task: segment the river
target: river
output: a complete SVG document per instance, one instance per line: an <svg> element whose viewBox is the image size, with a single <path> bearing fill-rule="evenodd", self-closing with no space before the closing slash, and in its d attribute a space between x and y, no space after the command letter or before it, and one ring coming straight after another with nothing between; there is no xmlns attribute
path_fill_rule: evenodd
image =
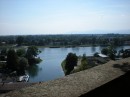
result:
<svg viewBox="0 0 130 97"><path fill-rule="evenodd" d="M30 76L29 82L33 82L46 81L55 79L60 78L64 76L64 73L61 66L61 62L65 59L68 53L71 52L76 53L76 55L81 55L86 54L88 56L92 56L95 52L99 52L100 54L100 52L103 47L98 46L94 47L83 47L67 48L38 48L43 52L39 54L39 56L43 61L39 64L33 66L28 69L28 72ZM121 49L126 49L130 48L130 46L121 46L116 48L117 51Z"/></svg>

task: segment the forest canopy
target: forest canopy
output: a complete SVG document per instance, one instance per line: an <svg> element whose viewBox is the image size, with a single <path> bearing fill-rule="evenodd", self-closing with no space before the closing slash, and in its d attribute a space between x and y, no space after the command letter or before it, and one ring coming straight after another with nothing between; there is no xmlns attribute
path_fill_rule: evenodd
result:
<svg viewBox="0 0 130 97"><path fill-rule="evenodd" d="M93 34L95 35L91 34L73 34L67 35L68 34L64 35L30 35L14 36L0 36L0 45L6 44L10 45L12 44L16 44L18 46L24 45L27 46L33 45L38 46L74 46L91 45L107 45L112 44L116 46L128 44L130 39L130 35L128 34Z"/></svg>

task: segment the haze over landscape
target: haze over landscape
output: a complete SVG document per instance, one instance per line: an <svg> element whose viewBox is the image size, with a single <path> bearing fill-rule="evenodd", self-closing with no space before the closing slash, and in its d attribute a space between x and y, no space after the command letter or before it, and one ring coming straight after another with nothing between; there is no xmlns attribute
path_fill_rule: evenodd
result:
<svg viewBox="0 0 130 97"><path fill-rule="evenodd" d="M49 34L88 34L103 33L101 34L110 33L116 33L125 34L125 33L129 34L130 30L130 0L0 0L0 35L22 35Z"/></svg>

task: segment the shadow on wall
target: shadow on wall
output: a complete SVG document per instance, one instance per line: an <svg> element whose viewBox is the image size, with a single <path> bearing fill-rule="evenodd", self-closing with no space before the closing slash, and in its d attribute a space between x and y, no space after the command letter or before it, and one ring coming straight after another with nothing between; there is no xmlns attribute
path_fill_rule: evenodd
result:
<svg viewBox="0 0 130 97"><path fill-rule="evenodd" d="M81 97L130 97L130 70L129 72L130 68L130 65L126 63L122 65L116 64L112 65L116 68L120 68L122 71L126 72L126 73L118 78L103 85L87 93L80 96Z"/></svg>
<svg viewBox="0 0 130 97"><path fill-rule="evenodd" d="M114 64L113 66L114 68L118 68L122 70L123 72L127 72L130 71L130 63L126 62L126 63L121 64L123 65L118 64Z"/></svg>

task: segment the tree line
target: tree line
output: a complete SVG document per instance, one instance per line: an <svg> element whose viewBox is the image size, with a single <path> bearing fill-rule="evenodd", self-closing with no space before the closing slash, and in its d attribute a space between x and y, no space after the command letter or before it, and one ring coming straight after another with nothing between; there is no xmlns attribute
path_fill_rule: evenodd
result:
<svg viewBox="0 0 130 97"><path fill-rule="evenodd" d="M111 44L119 46L117 45L123 45L126 43L124 42L130 41L130 35L128 34L93 34L95 35L89 34L83 34L75 35L77 34L73 34L71 35L30 35L14 36L0 36L0 45L6 44L10 45L14 44L18 44L18 46L20 45L24 45L31 46L29 45L44 46L74 46L91 45L107 45Z"/></svg>

